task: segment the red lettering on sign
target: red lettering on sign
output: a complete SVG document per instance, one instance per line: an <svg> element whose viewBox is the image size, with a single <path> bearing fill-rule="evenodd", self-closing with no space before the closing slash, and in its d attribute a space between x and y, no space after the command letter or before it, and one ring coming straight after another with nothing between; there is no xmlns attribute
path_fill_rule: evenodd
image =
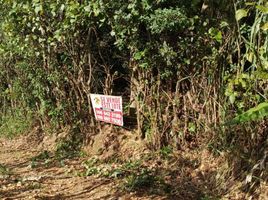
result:
<svg viewBox="0 0 268 200"><path fill-rule="evenodd" d="M105 111L99 108L95 108L95 111L97 120L98 120L114 124L119 125L121 126L123 123L123 116L122 112L116 111L106 111L105 109Z"/></svg>

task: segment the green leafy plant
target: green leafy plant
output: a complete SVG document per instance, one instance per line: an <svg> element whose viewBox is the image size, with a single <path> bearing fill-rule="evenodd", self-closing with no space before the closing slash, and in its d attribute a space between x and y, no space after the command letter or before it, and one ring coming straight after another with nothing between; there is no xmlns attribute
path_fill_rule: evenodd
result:
<svg viewBox="0 0 268 200"><path fill-rule="evenodd" d="M55 152L55 155L56 159L61 160L75 157L79 155L79 148L78 144L70 140L64 140L66 141L62 141L57 144L57 148Z"/></svg>
<svg viewBox="0 0 268 200"><path fill-rule="evenodd" d="M75 126L73 126L69 134L66 138L61 139L57 144L55 152L55 158L58 160L62 161L62 160L71 158L81 156L82 137L81 134L79 127Z"/></svg>
<svg viewBox="0 0 268 200"><path fill-rule="evenodd" d="M145 190L150 193L157 193L162 192L169 193L171 190L171 186L166 183L160 176L158 176L152 171L145 168L144 168L139 172L133 172L125 178L123 186L124 189L128 191L143 191Z"/></svg>
<svg viewBox="0 0 268 200"><path fill-rule="evenodd" d="M25 116L20 110L18 110L13 113L10 113L4 116L3 115L1 120L0 118L0 136L3 136L9 138L14 138L14 137L24 133L30 129L33 121L31 113L27 113Z"/></svg>
<svg viewBox="0 0 268 200"><path fill-rule="evenodd" d="M45 150L39 154L38 155L33 157L32 160L33 161L39 161L42 160L40 161L45 160L51 158L51 154L50 156L51 153L49 151Z"/></svg>
<svg viewBox="0 0 268 200"><path fill-rule="evenodd" d="M35 168L39 166L41 163L41 165L45 165L47 167L53 163L53 157L52 153L46 150L43 151L37 155L31 158L31 165L30 163L31 168Z"/></svg>
<svg viewBox="0 0 268 200"><path fill-rule="evenodd" d="M160 152L160 156L165 159L166 159L170 158L173 152L173 148L170 146L165 146L161 148L159 154Z"/></svg>
<svg viewBox="0 0 268 200"><path fill-rule="evenodd" d="M133 191L147 189L154 187L157 181L157 179L153 174L152 172L145 169L139 174L136 174L134 173L125 178L125 186L126 190Z"/></svg>
<svg viewBox="0 0 268 200"><path fill-rule="evenodd" d="M255 121L260 120L267 116L268 116L268 102L263 102L255 107L250 109L243 113L237 116L232 120L229 122L227 122L228 125L244 123L245 122Z"/></svg>

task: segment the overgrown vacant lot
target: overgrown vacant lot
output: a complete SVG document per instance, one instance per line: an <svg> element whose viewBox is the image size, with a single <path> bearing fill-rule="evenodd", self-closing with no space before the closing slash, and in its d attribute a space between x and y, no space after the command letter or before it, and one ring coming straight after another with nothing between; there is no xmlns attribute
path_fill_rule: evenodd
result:
<svg viewBox="0 0 268 200"><path fill-rule="evenodd" d="M0 164L1 198L10 199L184 199L212 200L216 199L257 200L267 199L268 165L268 0L114 0L0 0L0 119L1 157Z"/></svg>

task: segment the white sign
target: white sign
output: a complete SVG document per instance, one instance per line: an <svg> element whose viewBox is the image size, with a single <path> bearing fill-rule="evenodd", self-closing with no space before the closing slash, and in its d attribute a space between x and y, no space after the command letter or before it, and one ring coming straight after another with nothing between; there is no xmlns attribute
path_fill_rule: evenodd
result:
<svg viewBox="0 0 268 200"><path fill-rule="evenodd" d="M94 111L95 117L97 120L113 124L120 126L123 126L123 114L122 101L122 97L120 96L98 95L100 94L90 94L92 105Z"/></svg>

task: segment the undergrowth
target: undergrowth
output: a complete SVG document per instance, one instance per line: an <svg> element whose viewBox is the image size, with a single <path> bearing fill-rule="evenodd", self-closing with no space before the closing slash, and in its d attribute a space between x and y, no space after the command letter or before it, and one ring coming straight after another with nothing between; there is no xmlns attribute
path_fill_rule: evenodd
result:
<svg viewBox="0 0 268 200"><path fill-rule="evenodd" d="M127 191L133 192L134 191L138 191L149 190L149 193L162 193L162 192L166 193L170 193L172 189L171 185L167 184L162 176L155 174L155 172L154 171L143 168L140 172L129 174L124 180L123 184L123 188Z"/></svg>
<svg viewBox="0 0 268 200"><path fill-rule="evenodd" d="M11 172L9 168L1 164L0 165L0 175L3 176L7 176L11 175Z"/></svg>
<svg viewBox="0 0 268 200"><path fill-rule="evenodd" d="M172 189L171 185L167 183L164 179L164 175L156 171L156 169L152 169L148 163L147 164L148 159L156 155L144 156L144 158L139 160L132 160L126 161L119 158L115 159L111 157L111 161L107 160L101 160L97 158L92 158L82 163L84 170L75 173L79 176L95 176L102 177L114 180L118 180L120 183L120 189L127 192L142 192L146 191L146 193L153 194L166 194L170 193ZM160 156L161 152L157 155Z"/></svg>
<svg viewBox="0 0 268 200"><path fill-rule="evenodd" d="M39 166L44 165L47 167L56 163L60 163L60 165L64 166L64 160L69 159L71 159L77 157L83 157L87 154L81 150L82 144L82 140L81 135L78 128L73 128L66 138L61 139L56 145L56 151L52 152L45 150L33 157L32 156L31 163L31 167L33 168Z"/></svg>
<svg viewBox="0 0 268 200"><path fill-rule="evenodd" d="M16 111L10 112L5 115L2 115L1 119L0 117L0 136L8 138L10 138L10 139L15 137L26 132L26 131L30 130L31 127L33 122L33 118L31 113L29 112L23 113L22 111L18 110Z"/></svg>

